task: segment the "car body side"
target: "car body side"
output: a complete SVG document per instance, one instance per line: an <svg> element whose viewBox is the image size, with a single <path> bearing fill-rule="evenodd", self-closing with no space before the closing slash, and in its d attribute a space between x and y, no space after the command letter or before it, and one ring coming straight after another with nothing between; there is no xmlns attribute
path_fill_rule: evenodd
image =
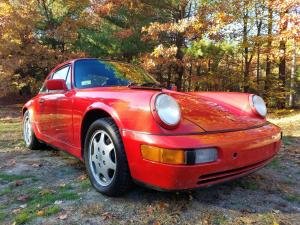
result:
<svg viewBox="0 0 300 225"><path fill-rule="evenodd" d="M77 60L71 60L56 67L49 73L47 80L58 69L67 65L71 65L71 90L64 92L40 93L24 105L23 113L28 109L31 113L31 119L34 132L38 139L57 148L64 150L83 161L83 145L86 131L93 121L102 117L111 117L119 128L126 153L132 178L140 182L151 186L169 190L186 189L214 184L221 181L230 179L250 173L266 164L278 151L281 143L280 128L267 122L266 119L257 115L249 103L251 95L242 93L198 92L184 94L167 90L143 89L134 90L127 87L105 87L82 89L74 88L74 64ZM148 161L142 158L140 147L143 144L151 145L171 149L199 149L207 147L214 147L218 149L219 159L215 162L198 165L169 165ZM186 106L183 116L178 126L171 130L163 128L155 119L152 105L155 97L162 92L167 93L175 97ZM198 98L211 104L212 110L205 112L198 108L194 110L190 103ZM212 112L215 107L222 111L225 117L223 121ZM211 179L206 182L201 182L201 176L206 174L213 174ZM213 128L209 129L210 119L217 120ZM199 116L208 118L206 120L196 121ZM222 178L219 173L223 171L227 171ZM239 172L230 171L241 167ZM234 118L229 117L234 114ZM190 108L186 105L190 104Z"/></svg>

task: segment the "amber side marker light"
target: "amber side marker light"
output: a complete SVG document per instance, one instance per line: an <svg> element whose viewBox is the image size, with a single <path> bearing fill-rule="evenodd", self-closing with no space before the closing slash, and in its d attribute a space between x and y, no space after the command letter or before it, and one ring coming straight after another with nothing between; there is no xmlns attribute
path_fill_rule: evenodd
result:
<svg viewBox="0 0 300 225"><path fill-rule="evenodd" d="M181 150L166 149L153 146L145 145L141 145L141 150L142 156L143 158L148 160L162 163L173 164L186 164L186 156L185 151Z"/></svg>
<svg viewBox="0 0 300 225"><path fill-rule="evenodd" d="M144 159L156 162L164 163L169 164L180 164L191 165L207 163L217 161L218 157L218 151L216 148L210 147L211 148L195 149L186 150L178 149L167 149L153 146L145 145L141 145L141 150L142 156Z"/></svg>

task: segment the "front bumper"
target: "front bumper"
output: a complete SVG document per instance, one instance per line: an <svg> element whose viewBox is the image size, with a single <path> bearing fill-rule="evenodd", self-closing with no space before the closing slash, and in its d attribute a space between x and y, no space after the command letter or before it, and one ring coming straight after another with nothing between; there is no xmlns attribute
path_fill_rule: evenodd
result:
<svg viewBox="0 0 300 225"><path fill-rule="evenodd" d="M208 186L236 178L251 173L267 164L276 154L279 151L281 143L281 132L280 128L272 124L268 124L258 128L240 131L231 132L190 135L169 136L155 135L126 130L122 130L122 136L132 177L136 181L155 188L167 190L182 190ZM218 160L214 162L194 165L172 165L153 162L143 159L141 154L140 145L145 144L163 148L174 149L197 149L201 148L214 147L218 149Z"/></svg>

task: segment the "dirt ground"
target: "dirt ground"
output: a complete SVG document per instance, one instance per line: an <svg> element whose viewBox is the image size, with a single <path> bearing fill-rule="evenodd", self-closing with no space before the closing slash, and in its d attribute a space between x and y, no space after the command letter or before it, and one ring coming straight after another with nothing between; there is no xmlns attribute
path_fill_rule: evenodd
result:
<svg viewBox="0 0 300 225"><path fill-rule="evenodd" d="M24 146L21 133L20 105L12 105L7 107L0 106L0 224L110 224L196 224L203 225L248 224L277 225L300 224L300 111L285 111L273 113L270 117L270 121L282 127L284 132L284 145L279 154L269 165L257 172L241 179L207 188L189 192L170 193L160 192L136 186L124 196L117 198L112 198L101 195L92 188L86 176L83 163L65 153L50 149L34 151L27 150Z"/></svg>

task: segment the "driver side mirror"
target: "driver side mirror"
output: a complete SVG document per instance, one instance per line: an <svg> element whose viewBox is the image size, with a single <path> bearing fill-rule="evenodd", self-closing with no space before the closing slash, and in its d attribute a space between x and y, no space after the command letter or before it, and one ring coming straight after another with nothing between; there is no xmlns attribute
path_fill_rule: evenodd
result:
<svg viewBox="0 0 300 225"><path fill-rule="evenodd" d="M50 79L52 80L47 80L46 83L46 87L48 90L52 90L65 91L67 90L67 87L64 79Z"/></svg>

